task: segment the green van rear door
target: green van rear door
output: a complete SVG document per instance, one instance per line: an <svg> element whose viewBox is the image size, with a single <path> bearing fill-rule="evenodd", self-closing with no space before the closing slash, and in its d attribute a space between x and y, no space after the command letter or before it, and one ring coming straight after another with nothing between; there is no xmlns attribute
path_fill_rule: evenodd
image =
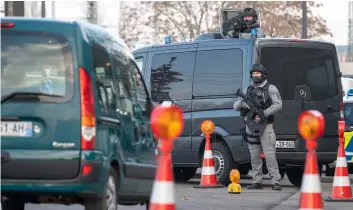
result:
<svg viewBox="0 0 353 210"><path fill-rule="evenodd" d="M13 22L15 26L8 28L2 28L1 33L1 118L2 178L17 179L66 179L73 178L78 175L80 164L80 102L78 82L77 64L75 60L75 24L17 19L2 19L2 23L7 22Z"/></svg>

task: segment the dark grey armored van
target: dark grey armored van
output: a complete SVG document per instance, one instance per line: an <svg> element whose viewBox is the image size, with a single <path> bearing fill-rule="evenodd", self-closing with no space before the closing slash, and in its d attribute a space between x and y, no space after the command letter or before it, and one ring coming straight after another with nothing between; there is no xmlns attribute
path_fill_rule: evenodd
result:
<svg viewBox="0 0 353 210"><path fill-rule="evenodd" d="M213 39L177 44L151 46L136 50L133 53L139 64L154 103L159 103L163 101L173 101L184 110L185 118L185 128L181 136L175 142L173 154L173 162L176 180L188 180L193 177L197 168L201 166L204 147L204 138L200 129L200 123L207 119L212 120L216 126L215 132L212 136L216 173L219 180L222 184L229 184L228 174L232 168L237 168L245 175L251 167L248 148L240 133L240 129L245 126L239 112L233 110L232 106L236 98L234 94L238 88L246 88L250 83L249 70L254 63L261 62L268 70L268 76L269 82L275 85L280 91L283 101L283 108L275 117L274 127L277 135L277 156L282 173L286 172L291 182L300 187L306 151L305 142L299 135L297 128L297 118L302 111L310 109L318 110L324 114L326 122L326 129L324 134L318 141L317 155L320 165L331 163L336 159L338 143L337 122L340 117L340 103L342 103L342 87L340 79L341 75L335 47L332 43L304 40L278 39Z"/></svg>

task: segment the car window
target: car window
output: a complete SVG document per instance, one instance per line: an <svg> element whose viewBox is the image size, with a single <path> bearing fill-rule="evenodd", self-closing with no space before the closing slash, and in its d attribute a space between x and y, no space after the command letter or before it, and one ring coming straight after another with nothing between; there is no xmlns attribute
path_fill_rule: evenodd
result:
<svg viewBox="0 0 353 210"><path fill-rule="evenodd" d="M295 87L299 85L305 85L310 88L312 100L316 101L323 100L336 96L338 94L338 90L336 69L334 61L335 58L333 50L305 48L283 47L263 47L261 53L261 62L268 70L268 80L277 87L280 92L283 99L286 100L293 100Z"/></svg>
<svg viewBox="0 0 353 210"><path fill-rule="evenodd" d="M353 126L353 103L345 103L344 106L344 117L346 124L346 125L351 126Z"/></svg>
<svg viewBox="0 0 353 210"><path fill-rule="evenodd" d="M131 61L130 62L130 67L133 79L134 88L136 91L136 102L140 107L142 109L143 113L147 113L148 109L148 96L143 79L143 78L137 66Z"/></svg>
<svg viewBox="0 0 353 210"><path fill-rule="evenodd" d="M152 101L156 102L176 100L184 100L192 98L192 84L194 64L195 56L195 52L184 52L180 53L174 53L158 54L154 55L152 60L151 75L151 95Z"/></svg>
<svg viewBox="0 0 353 210"><path fill-rule="evenodd" d="M117 79L116 88L118 92L119 92L118 97L120 103L120 107L116 110L122 114L126 115L128 114L133 115L133 107L134 89L131 75L129 72L129 68L128 63L124 62L122 62L121 57L122 59L122 55L118 53L116 53L114 57L114 67L115 67L114 71L116 75Z"/></svg>
<svg viewBox="0 0 353 210"><path fill-rule="evenodd" d="M96 44L93 48L93 57L94 69L96 76L96 85L98 96L98 100L100 107L100 111L111 112L115 112L116 106L116 91L114 88L114 82L112 70L112 65L109 59L109 54L101 47Z"/></svg>
<svg viewBox="0 0 353 210"><path fill-rule="evenodd" d="M238 88L242 88L243 62L243 52L239 49L224 49L220 50L216 50L198 51L197 54L195 68L194 77L193 96L209 96L230 95L234 95Z"/></svg>
<svg viewBox="0 0 353 210"><path fill-rule="evenodd" d="M139 57L135 59L136 62L139 70L142 72L143 72L143 67L144 61L143 57Z"/></svg>
<svg viewBox="0 0 353 210"><path fill-rule="evenodd" d="M12 92L36 92L63 96L63 99L54 99L58 102L66 101L72 98L73 94L73 65L72 50L69 41L63 36L55 33L45 32L19 31L15 31L1 30L1 95L8 94Z"/></svg>

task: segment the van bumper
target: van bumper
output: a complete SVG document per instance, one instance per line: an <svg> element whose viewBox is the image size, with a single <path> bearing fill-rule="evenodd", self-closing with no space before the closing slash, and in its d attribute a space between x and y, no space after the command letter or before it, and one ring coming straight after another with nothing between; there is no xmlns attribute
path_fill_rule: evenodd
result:
<svg viewBox="0 0 353 210"><path fill-rule="evenodd" d="M304 152L276 152L276 156L277 160L280 165L284 165L303 166L305 165L306 154L308 153ZM319 163L327 164L330 163L334 162L337 158L337 152L316 152L317 158Z"/></svg>
<svg viewBox="0 0 353 210"><path fill-rule="evenodd" d="M15 195L27 195L29 194L34 196L43 195L52 195L73 196L77 196L83 198L99 198L103 196L105 183L108 176L108 170L104 166L110 164L104 164L102 159L100 160L81 160L80 169L78 176L72 179L48 180L40 179L42 180L14 179L7 179L3 178L1 181L1 189L2 195L8 196ZM85 175L82 174L82 167L88 165L92 167L91 171ZM85 156L83 153L81 157L90 157L86 154ZM89 151L90 154L94 151Z"/></svg>

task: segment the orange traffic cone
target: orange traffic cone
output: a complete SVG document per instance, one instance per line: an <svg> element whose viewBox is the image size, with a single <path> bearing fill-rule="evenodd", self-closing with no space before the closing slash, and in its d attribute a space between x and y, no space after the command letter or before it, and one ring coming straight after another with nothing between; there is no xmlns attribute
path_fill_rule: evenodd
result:
<svg viewBox="0 0 353 210"><path fill-rule="evenodd" d="M218 183L215 171L212 150L210 140L210 134L206 134L205 150L204 151L203 164L200 184L199 186L195 186L195 188L221 188L225 186L219 184Z"/></svg>
<svg viewBox="0 0 353 210"><path fill-rule="evenodd" d="M302 184L301 187L301 192L299 205L299 210L323 210L323 203L321 190L321 186L319 172L317 158L315 152L316 151L308 151L306 158L306 162L305 167Z"/></svg>
<svg viewBox="0 0 353 210"><path fill-rule="evenodd" d="M150 200L149 210L175 210L175 201L174 180L172 166L172 159L170 154L168 155L163 155L159 156L159 161L155 181L153 187L152 194Z"/></svg>
<svg viewBox="0 0 353 210"><path fill-rule="evenodd" d="M337 201L339 202L344 201L353 202L352 190L351 189L349 176L346 159L344 147L344 138L340 136L337 158L336 162L335 173L333 183L333 187L331 197L326 198L325 200L328 201Z"/></svg>

